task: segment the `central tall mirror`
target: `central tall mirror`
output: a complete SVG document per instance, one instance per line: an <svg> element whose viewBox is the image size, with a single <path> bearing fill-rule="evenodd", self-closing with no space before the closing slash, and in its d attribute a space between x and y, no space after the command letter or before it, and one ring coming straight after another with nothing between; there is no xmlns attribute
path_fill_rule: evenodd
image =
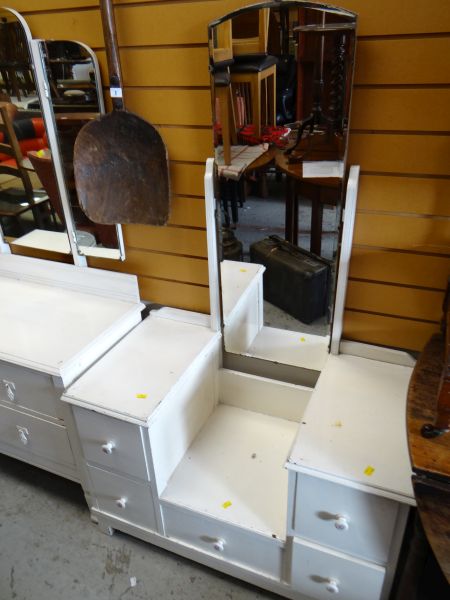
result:
<svg viewBox="0 0 450 600"><path fill-rule="evenodd" d="M249 6L218 19L209 25L209 45L215 154L218 167L217 187L221 205L221 286L225 349L227 353L320 371L328 353L333 311L345 182L348 131L355 45L356 15L348 11L309 2L287 0Z"/></svg>
<svg viewBox="0 0 450 600"><path fill-rule="evenodd" d="M86 217L79 206L73 175L73 151L75 138L83 125L104 112L104 107L99 67L95 55L90 48L82 43L68 40L33 40L27 24L19 14L9 9L0 8L0 122L1 147L0 162L0 226L9 242L15 246L116 259L124 258L121 226L108 226L95 224ZM73 238L69 240L68 231Z"/></svg>

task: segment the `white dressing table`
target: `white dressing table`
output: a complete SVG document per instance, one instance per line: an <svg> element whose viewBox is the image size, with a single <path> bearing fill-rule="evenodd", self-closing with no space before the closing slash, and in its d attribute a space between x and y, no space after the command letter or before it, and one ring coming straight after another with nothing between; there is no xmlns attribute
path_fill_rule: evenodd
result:
<svg viewBox="0 0 450 600"><path fill-rule="evenodd" d="M4 301L4 325L9 337L1 355L3 388L0 410L17 420L0 427L1 451L82 483L93 518L106 533L119 530L294 600L324 599L335 593L348 600L371 600L385 600L390 592L409 507L413 502L403 416L412 362L406 354L343 342L343 355L322 354L315 389L222 368L222 336L208 316L167 308L154 311L140 323L141 310L134 278L55 264L50 271L46 262L0 255L2 280L9 291ZM215 298L215 240L209 237L211 299ZM235 298L235 307L242 302L244 315L255 309L245 299L253 297L243 284ZM208 234L214 231L212 186L207 187ZM245 280L260 298L262 281L258 274ZM34 324L38 307L47 320ZM227 325L233 327L233 306L229 307ZM20 325L7 327L9 322L20 317ZM19 369L18 376L9 378L10 369Z"/></svg>

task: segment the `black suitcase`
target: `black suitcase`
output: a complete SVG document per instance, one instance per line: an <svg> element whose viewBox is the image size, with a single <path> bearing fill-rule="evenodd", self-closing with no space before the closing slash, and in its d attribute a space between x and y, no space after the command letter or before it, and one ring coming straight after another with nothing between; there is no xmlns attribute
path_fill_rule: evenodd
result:
<svg viewBox="0 0 450 600"><path fill-rule="evenodd" d="M250 245L250 258L252 262L264 265L266 269L263 277L264 299L301 321L308 324L327 314L331 281L331 262L296 246L282 239L278 236L273 235Z"/></svg>

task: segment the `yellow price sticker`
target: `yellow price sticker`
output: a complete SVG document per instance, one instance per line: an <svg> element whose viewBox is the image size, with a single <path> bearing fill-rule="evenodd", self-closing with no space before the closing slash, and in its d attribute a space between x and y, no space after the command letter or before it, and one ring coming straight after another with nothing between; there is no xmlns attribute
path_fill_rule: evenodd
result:
<svg viewBox="0 0 450 600"><path fill-rule="evenodd" d="M364 473L366 476L370 476L374 473L375 469L375 468L369 465L369 467L368 465L364 471Z"/></svg>
<svg viewBox="0 0 450 600"><path fill-rule="evenodd" d="M302 337L300 338L300 342L306 342L306 338Z"/></svg>
<svg viewBox="0 0 450 600"><path fill-rule="evenodd" d="M222 505L223 508L225 509L229 508L232 504L232 502L228 500L229 501L224 502Z"/></svg>
<svg viewBox="0 0 450 600"><path fill-rule="evenodd" d="M147 394L143 393L138 393L137 395L136 393L136 398L139 399L145 399L149 396Z"/></svg>
<svg viewBox="0 0 450 600"><path fill-rule="evenodd" d="M240 272L245 273L247 272L247 269L243 268L242 269L241 267Z"/></svg>

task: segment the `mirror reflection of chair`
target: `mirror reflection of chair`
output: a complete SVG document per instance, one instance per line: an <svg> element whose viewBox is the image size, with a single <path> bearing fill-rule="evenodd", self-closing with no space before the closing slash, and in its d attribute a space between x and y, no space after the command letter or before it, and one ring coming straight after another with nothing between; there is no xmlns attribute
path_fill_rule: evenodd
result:
<svg viewBox="0 0 450 600"><path fill-rule="evenodd" d="M65 230L65 218L56 180L52 159L49 150L44 153L32 151L28 153L28 157L33 166L49 197L52 206L57 215L61 225L60 229ZM73 211L74 218L77 232L83 232L85 235L82 242L86 245L87 239L86 234L93 237L91 244L98 243L105 247L114 247L115 239L115 227L96 224L89 221L80 210L78 205L78 211ZM77 207L78 201L74 196L71 203L72 209Z"/></svg>
<svg viewBox="0 0 450 600"><path fill-rule="evenodd" d="M21 232L26 232L21 216L32 210L33 217L38 227L42 227L43 215L42 211L44 203L51 209L49 198L46 194L38 194L34 189L28 172L24 165L24 160L20 146L6 106L0 106L0 135L2 139L0 143L0 152L10 157L9 160L0 162L0 174L21 180L22 187L9 186L9 180L6 187L0 191L0 221L9 218L16 222Z"/></svg>
<svg viewBox="0 0 450 600"><path fill-rule="evenodd" d="M215 94L216 133L218 134L220 129L222 139L224 163L226 165L231 164L231 144L237 144L235 110L232 96L230 71L229 67L233 62L231 28L231 21L227 21L217 26L215 33L215 37L212 41L211 56L211 66L213 82Z"/></svg>
<svg viewBox="0 0 450 600"><path fill-rule="evenodd" d="M232 88L246 100L246 114L250 115L256 137L261 136L261 123L268 125L276 125L276 57L267 54L269 27L270 8L263 8L256 11L244 12L230 20L232 24L232 50L234 62L230 67ZM251 91L248 95L246 88Z"/></svg>

